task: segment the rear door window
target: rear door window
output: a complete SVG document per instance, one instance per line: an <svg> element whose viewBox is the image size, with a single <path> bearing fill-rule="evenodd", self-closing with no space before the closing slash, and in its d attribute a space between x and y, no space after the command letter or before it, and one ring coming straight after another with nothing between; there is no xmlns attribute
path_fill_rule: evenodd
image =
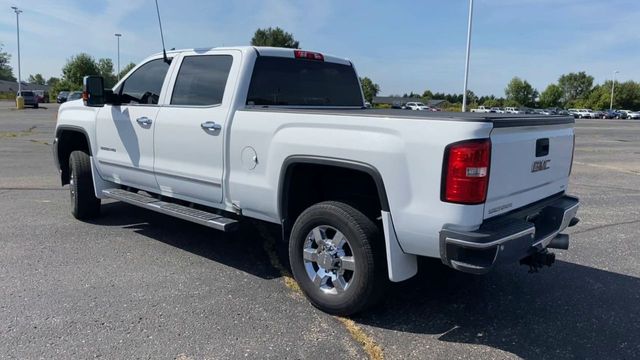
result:
<svg viewBox="0 0 640 360"><path fill-rule="evenodd" d="M222 101L227 80L231 67L233 59L231 55L199 55L197 56L188 56L183 59L179 72L176 79L171 100L171 105L182 105L203 106L220 104Z"/></svg>
<svg viewBox="0 0 640 360"><path fill-rule="evenodd" d="M302 59L268 56L259 56L256 60L247 97L247 105L262 105L270 106L274 105L289 106L344 106L363 107L363 101L358 78L352 66L330 62Z"/></svg>

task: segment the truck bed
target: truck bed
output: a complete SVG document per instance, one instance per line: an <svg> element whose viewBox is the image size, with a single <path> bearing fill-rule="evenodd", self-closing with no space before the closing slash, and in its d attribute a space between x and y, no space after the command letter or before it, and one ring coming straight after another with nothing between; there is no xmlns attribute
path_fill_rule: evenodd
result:
<svg viewBox="0 0 640 360"><path fill-rule="evenodd" d="M559 115L529 115L511 114L456 112L443 112L417 111L398 109L367 109L353 108L349 109L339 108L320 109L318 108L298 108L276 107L247 107L238 111L278 112L306 114L323 114L337 116L356 116L390 118L398 118L416 120L447 121L478 122L492 123L494 128L564 124L576 122L573 116Z"/></svg>

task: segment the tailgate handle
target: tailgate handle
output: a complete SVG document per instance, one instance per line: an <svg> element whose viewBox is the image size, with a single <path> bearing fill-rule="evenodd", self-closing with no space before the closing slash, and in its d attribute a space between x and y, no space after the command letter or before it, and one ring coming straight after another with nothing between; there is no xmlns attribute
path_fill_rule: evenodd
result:
<svg viewBox="0 0 640 360"><path fill-rule="evenodd" d="M537 139L536 144L536 157L548 156L549 152L549 139L547 138L540 138L542 139Z"/></svg>

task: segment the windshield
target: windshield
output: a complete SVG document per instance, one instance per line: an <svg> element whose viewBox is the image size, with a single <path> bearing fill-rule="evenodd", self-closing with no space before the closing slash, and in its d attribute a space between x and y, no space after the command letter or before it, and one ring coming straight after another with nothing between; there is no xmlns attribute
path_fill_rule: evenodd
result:
<svg viewBox="0 0 640 360"><path fill-rule="evenodd" d="M317 106L346 106L363 107L363 100L358 79L352 66L323 61L267 56L259 56L256 61L253 72L247 98L247 105Z"/></svg>

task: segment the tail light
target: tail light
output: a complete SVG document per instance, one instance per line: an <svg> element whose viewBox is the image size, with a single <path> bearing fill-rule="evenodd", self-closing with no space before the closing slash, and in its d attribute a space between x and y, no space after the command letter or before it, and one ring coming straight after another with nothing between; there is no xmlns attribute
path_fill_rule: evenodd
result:
<svg viewBox="0 0 640 360"><path fill-rule="evenodd" d="M295 58L311 60L324 61L324 57L322 54L314 52L299 50L294 50L294 54Z"/></svg>
<svg viewBox="0 0 640 360"><path fill-rule="evenodd" d="M462 204L480 204L485 202L487 193L489 177L491 145L490 139L480 139L460 142L448 145L445 150L441 198L442 201Z"/></svg>

